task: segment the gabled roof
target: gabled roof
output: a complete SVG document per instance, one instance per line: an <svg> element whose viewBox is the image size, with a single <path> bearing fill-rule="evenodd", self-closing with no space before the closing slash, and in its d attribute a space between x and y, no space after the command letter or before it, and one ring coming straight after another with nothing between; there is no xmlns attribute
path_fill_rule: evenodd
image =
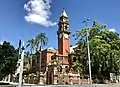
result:
<svg viewBox="0 0 120 87"><path fill-rule="evenodd" d="M75 45L75 46L70 47L70 53L74 53L74 48L75 48L79 45Z"/></svg>

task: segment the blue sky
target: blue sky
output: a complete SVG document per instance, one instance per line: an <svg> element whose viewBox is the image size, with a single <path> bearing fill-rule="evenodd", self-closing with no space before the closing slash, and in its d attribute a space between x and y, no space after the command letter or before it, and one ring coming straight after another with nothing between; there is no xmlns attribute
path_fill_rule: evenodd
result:
<svg viewBox="0 0 120 87"><path fill-rule="evenodd" d="M32 38L41 32L45 32L46 34L49 38L49 42L46 48L49 47L53 47L57 48L57 34L56 34L58 27L58 26L54 24L59 21L59 17L61 12L64 7L69 17L70 29L73 34L77 29L80 29L84 27L84 24L80 23L87 17L90 17L92 21L93 20L98 20L100 23L107 24L108 29L109 28L115 28L117 32L120 32L120 9L120 0L51 0L52 1L50 2L46 2L49 4L45 6L49 7L47 9L46 17L45 15L41 18L42 17L38 17L44 20L43 21L37 20L37 23L35 19L31 24L30 20L27 20L24 18L30 16L30 13L28 16L28 10L26 10L25 5L28 5L28 2L31 0L0 0L0 41L4 41L5 40L11 42L11 44L12 44L17 47L19 38L20 39L24 39L22 40L26 41L31 38ZM71 44L74 45L75 43L75 42L73 38L71 38ZM41 14L43 14L41 10L38 7L40 15ZM45 24L49 24L47 25L51 27L46 27ZM49 19L44 19L44 17L48 18L49 16ZM43 1L41 0L35 0L38 1ZM48 14L51 12L51 15ZM46 1L50 1L50 0L46 0ZM44 5L44 3L41 4ZM30 8L29 5L28 8Z"/></svg>

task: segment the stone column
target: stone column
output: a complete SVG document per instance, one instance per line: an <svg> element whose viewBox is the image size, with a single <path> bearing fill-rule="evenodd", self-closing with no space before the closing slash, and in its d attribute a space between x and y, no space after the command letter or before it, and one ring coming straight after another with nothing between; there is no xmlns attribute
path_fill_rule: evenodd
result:
<svg viewBox="0 0 120 87"><path fill-rule="evenodd" d="M53 80L54 78L53 82L54 84L58 84L57 81L58 80L57 73L57 67L54 67L54 71Z"/></svg>
<svg viewBox="0 0 120 87"><path fill-rule="evenodd" d="M70 85L74 84L73 83L71 78L70 81Z"/></svg>
<svg viewBox="0 0 120 87"><path fill-rule="evenodd" d="M56 75L57 69L57 67L54 67L54 75Z"/></svg>
<svg viewBox="0 0 120 87"><path fill-rule="evenodd" d="M88 84L90 84L89 81L90 83L90 78L88 78Z"/></svg>
<svg viewBox="0 0 120 87"><path fill-rule="evenodd" d="M40 78L39 84L43 84L43 77L41 75Z"/></svg>
<svg viewBox="0 0 120 87"><path fill-rule="evenodd" d="M57 79L57 76L54 76L54 84L58 84L57 81L58 77Z"/></svg>
<svg viewBox="0 0 120 87"><path fill-rule="evenodd" d="M43 80L44 76L45 75L41 73L39 78L40 78L39 84L44 84Z"/></svg>
<svg viewBox="0 0 120 87"><path fill-rule="evenodd" d="M73 83L72 78L73 80L72 75L72 73L70 71L69 75L70 79L69 77L69 84L72 85Z"/></svg>
<svg viewBox="0 0 120 87"><path fill-rule="evenodd" d="M46 84L46 76L44 76L44 84Z"/></svg>
<svg viewBox="0 0 120 87"><path fill-rule="evenodd" d="M79 76L78 80L79 80L78 84L81 84L81 80Z"/></svg>

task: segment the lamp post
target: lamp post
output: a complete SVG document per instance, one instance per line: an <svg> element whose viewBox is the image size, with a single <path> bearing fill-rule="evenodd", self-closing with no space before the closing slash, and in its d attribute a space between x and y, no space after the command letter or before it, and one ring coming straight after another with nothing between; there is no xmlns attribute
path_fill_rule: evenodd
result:
<svg viewBox="0 0 120 87"><path fill-rule="evenodd" d="M22 82L23 78L22 80L23 69L23 65L24 55L24 49L25 51L24 46L24 41L22 44L22 49L21 47L22 51L21 56L20 67L19 80L19 87L21 87Z"/></svg>
<svg viewBox="0 0 120 87"><path fill-rule="evenodd" d="M90 83L91 84L92 84L92 80L91 71L91 65L90 54L89 41L89 28L87 27L88 25L87 24L89 20L90 22L90 18L88 18L84 21L82 22L85 23L86 27L87 31L86 29L87 33L87 44L88 52L88 56L89 68L89 73L90 81L89 79Z"/></svg>

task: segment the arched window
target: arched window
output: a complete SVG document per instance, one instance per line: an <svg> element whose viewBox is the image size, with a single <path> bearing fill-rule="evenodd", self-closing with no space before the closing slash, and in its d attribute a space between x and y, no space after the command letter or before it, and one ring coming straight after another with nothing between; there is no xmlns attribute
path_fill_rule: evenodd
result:
<svg viewBox="0 0 120 87"><path fill-rule="evenodd" d="M76 62L77 58L76 60L76 57L73 57L73 62Z"/></svg>
<svg viewBox="0 0 120 87"><path fill-rule="evenodd" d="M59 26L60 31L62 28L62 26Z"/></svg>
<svg viewBox="0 0 120 87"><path fill-rule="evenodd" d="M60 66L60 72L62 72L62 66Z"/></svg>
<svg viewBox="0 0 120 87"><path fill-rule="evenodd" d="M69 67L67 66L65 66L65 69L66 73L69 73Z"/></svg>
<svg viewBox="0 0 120 87"><path fill-rule="evenodd" d="M62 72L62 67L61 65L58 69L59 72Z"/></svg>
<svg viewBox="0 0 120 87"><path fill-rule="evenodd" d="M65 26L65 30L69 29L67 28L69 27Z"/></svg>

